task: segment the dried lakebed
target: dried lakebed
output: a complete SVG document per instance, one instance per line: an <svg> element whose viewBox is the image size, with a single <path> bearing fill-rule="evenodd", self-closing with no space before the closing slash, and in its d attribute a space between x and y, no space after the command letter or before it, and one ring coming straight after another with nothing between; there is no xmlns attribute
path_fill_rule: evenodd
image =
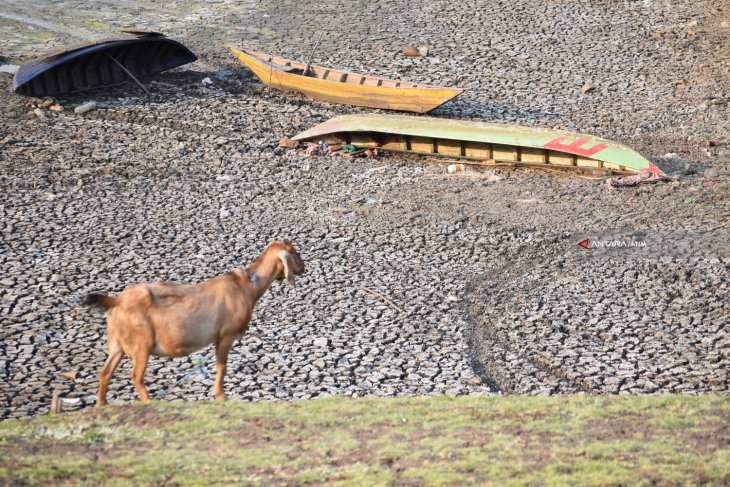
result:
<svg viewBox="0 0 730 487"><path fill-rule="evenodd" d="M91 405L106 350L104 315L79 304L88 291L118 292L135 282L163 279L191 283L250 263L273 238L291 238L300 250L308 269L296 286L275 286L256 308L250 331L231 351L226 389L228 397L249 400L308 398L331 394L379 396L434 394L729 392L730 317L727 246L730 215L728 169L726 80L713 70L723 64L711 48L727 38L711 5L697 2L670 9L653 2L654 7L610 6L613 30L597 35L577 58L569 43L544 46L514 32L510 11L489 9L482 4L418 8L420 37L398 16L380 16L409 42L429 41L433 52L426 58L402 59L390 41L380 41L359 22L351 27L349 41L373 39L356 51L333 41L319 50L315 62L417 81L464 85L470 90L435 114L583 130L630 144L671 174L682 174L681 182L608 192L601 181L529 171L484 170L449 176L439 160L399 155L370 159L305 158L302 151L277 150L278 140L338 114L364 110L333 106L263 89L219 44L241 40L233 26L246 24L254 13L235 9L196 29L166 30L201 56L200 63L160 76L148 101L131 85L68 101L96 100L101 108L83 115L48 112L44 120L27 114L25 99L9 94L10 77L0 76L0 176L0 419L46 412L54 389L61 393L70 409ZM170 399L210 399L214 367L205 350L185 359L152 359L146 376L151 393ZM269 35L248 39L251 48L297 57L282 25L298 30L284 3L272 3L263 22L273 28ZM589 257L575 244L584 238L627 238L640 231L654 254L635 249L593 249ZM477 12L492 22L489 57L458 39L484 36L469 27ZM126 360L111 383L110 401L135 400ZM581 4L581 14L568 29L592 28L599 9ZM557 18L578 3L529 2ZM578 65L600 86L593 95L580 94ZM462 79L457 68L467 61L490 83ZM604 51L617 55L615 71L588 62ZM539 80L529 77L534 62L546 66ZM569 26L548 24L545 40ZM392 9L383 2L371 2L367 9ZM666 80L687 77L685 84L668 85ZM61 372L79 372L75 381L61 376ZM301 23L316 15L305 7ZM526 11L527 2L518 4L513 15ZM448 29L434 18L450 18ZM383 294L394 307L367 290Z"/></svg>

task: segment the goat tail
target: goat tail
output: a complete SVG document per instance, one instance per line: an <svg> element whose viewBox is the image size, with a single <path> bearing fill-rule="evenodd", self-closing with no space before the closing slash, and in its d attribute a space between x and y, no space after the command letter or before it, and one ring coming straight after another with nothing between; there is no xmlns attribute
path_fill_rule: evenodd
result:
<svg viewBox="0 0 730 487"><path fill-rule="evenodd" d="M117 297L94 293L86 294L86 296L83 303L86 305L97 306L107 309L111 308L118 305L119 300Z"/></svg>

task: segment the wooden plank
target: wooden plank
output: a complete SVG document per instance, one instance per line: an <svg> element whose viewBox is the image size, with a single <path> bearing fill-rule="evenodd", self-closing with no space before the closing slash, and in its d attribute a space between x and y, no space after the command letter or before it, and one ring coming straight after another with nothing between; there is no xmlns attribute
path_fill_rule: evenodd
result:
<svg viewBox="0 0 730 487"><path fill-rule="evenodd" d="M472 142L465 142L465 157L469 158L480 159L492 159L491 153L490 144L486 143Z"/></svg>
<svg viewBox="0 0 730 487"><path fill-rule="evenodd" d="M409 150L406 137L402 135L396 135L388 135L381 147L386 150L401 151L405 151Z"/></svg>
<svg viewBox="0 0 730 487"><path fill-rule="evenodd" d="M578 155L576 158L576 165L579 167L583 167L602 168L602 161L597 160L583 157Z"/></svg>
<svg viewBox="0 0 730 487"><path fill-rule="evenodd" d="M380 143L376 140L371 137L366 133L357 132L349 133L349 143L358 147L380 147Z"/></svg>
<svg viewBox="0 0 730 487"><path fill-rule="evenodd" d="M519 161L519 149L515 146L510 146L497 144L493 144L492 158L498 161Z"/></svg>
<svg viewBox="0 0 730 487"><path fill-rule="evenodd" d="M555 165L566 166L573 166L575 160L573 155L562 152L556 151L548 151L548 156L549 164Z"/></svg>
<svg viewBox="0 0 730 487"><path fill-rule="evenodd" d="M416 136L410 138L411 151L416 152L429 154L434 153L434 148L433 139L426 137L414 137Z"/></svg>
<svg viewBox="0 0 730 487"><path fill-rule="evenodd" d="M530 163L547 164L548 158L546 151L543 149L527 147L521 147L521 161L526 163Z"/></svg>
<svg viewBox="0 0 730 487"><path fill-rule="evenodd" d="M438 144L438 153L445 156L456 157L462 157L462 145L461 141L452 140L448 139L439 139Z"/></svg>

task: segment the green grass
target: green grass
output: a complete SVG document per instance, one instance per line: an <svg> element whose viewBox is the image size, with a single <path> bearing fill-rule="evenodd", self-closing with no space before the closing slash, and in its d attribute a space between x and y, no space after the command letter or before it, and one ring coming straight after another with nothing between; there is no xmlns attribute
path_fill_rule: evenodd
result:
<svg viewBox="0 0 730 487"><path fill-rule="evenodd" d="M382 485L406 483L433 485L491 484L496 485L650 485L721 484L730 482L730 398L714 396L572 396L568 397L531 397L359 399L336 398L278 403L209 402L132 404L31 419L0 421L0 484L121 485L138 484L283 484Z"/></svg>

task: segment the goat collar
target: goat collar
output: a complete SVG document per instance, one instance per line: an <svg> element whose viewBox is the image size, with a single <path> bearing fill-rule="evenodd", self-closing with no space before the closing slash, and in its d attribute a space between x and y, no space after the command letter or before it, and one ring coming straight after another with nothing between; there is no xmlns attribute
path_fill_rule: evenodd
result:
<svg viewBox="0 0 730 487"><path fill-rule="evenodd" d="M259 278L255 272L253 272L249 274L249 278L253 283L257 292L258 300L262 297L263 293L260 285Z"/></svg>

